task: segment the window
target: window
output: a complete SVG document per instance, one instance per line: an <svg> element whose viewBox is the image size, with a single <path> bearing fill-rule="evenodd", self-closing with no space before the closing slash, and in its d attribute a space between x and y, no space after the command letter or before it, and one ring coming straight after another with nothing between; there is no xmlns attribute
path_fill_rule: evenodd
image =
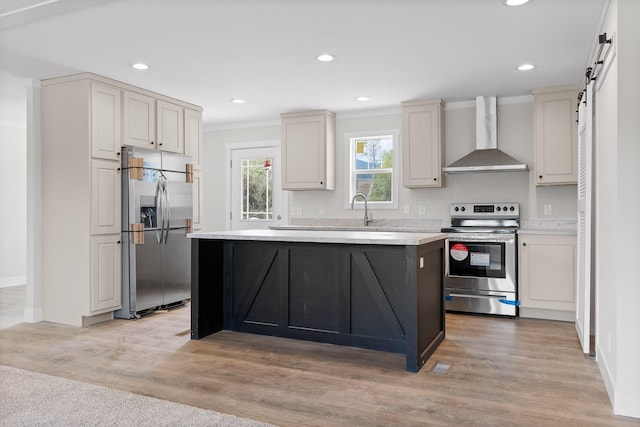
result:
<svg viewBox="0 0 640 427"><path fill-rule="evenodd" d="M369 206L375 208L383 208L397 209L397 174L394 165L397 161L396 150L398 131L385 131L383 132L376 132L352 134L346 136L349 155L349 183L347 208L351 208L351 201L355 194L362 193L367 197ZM359 198L355 201L358 206L363 205L363 199Z"/></svg>
<svg viewBox="0 0 640 427"><path fill-rule="evenodd" d="M272 206L272 159L243 159L241 164L242 170L242 220L256 219L271 220L273 215Z"/></svg>

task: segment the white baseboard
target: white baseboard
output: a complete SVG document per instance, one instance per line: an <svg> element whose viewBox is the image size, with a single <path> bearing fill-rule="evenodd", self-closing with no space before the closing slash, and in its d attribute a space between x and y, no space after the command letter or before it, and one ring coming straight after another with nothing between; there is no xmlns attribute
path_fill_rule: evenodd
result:
<svg viewBox="0 0 640 427"><path fill-rule="evenodd" d="M25 285L27 281L27 279L26 274L22 276L4 277L0 277L0 288L15 286L20 285Z"/></svg>
<svg viewBox="0 0 640 427"><path fill-rule="evenodd" d="M599 355L597 361L610 401L612 404L614 414L627 417L640 418L640 393L616 389L614 378L611 376L606 359L603 355L603 353L598 347L595 352Z"/></svg>
<svg viewBox="0 0 640 427"><path fill-rule="evenodd" d="M24 321L28 323L36 323L42 321L43 321L43 311L40 307L40 309L35 309L25 308L24 311Z"/></svg>
<svg viewBox="0 0 640 427"><path fill-rule="evenodd" d="M611 377L606 360L604 353L599 346L596 347L597 363L608 395L610 400L610 402L614 402L615 390L614 378Z"/></svg>
<svg viewBox="0 0 640 427"><path fill-rule="evenodd" d="M570 322L575 322L575 311L554 310L533 308L520 307L519 312L519 316L523 318L531 318L551 320Z"/></svg>

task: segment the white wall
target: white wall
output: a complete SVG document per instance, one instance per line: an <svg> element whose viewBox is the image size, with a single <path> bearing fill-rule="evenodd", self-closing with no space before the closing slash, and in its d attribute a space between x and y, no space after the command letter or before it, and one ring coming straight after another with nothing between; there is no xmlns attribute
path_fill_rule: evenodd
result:
<svg viewBox="0 0 640 427"><path fill-rule="evenodd" d="M373 215L374 220L379 219L447 220L449 216L449 205L453 202L488 202L513 201L521 203L522 219L575 219L577 215L576 204L576 186L536 187L533 173L533 105L531 96L498 99L498 144L501 149L529 165L530 172L506 172L446 175L446 187L434 189L409 189L399 186L399 206L397 210L374 210ZM289 192L289 209L302 208L302 217L318 218L324 210L324 218L359 218L362 214L345 208L346 157L344 134L352 132L401 129L401 112L399 108L377 112L365 112L336 115L336 191L301 191ZM225 144L236 142L247 142L280 139L279 120L256 127L251 127L204 131L204 175L205 197L203 229L224 229L226 225L224 208L225 192ZM475 148L475 101L449 104L445 111L445 144L446 164L451 163ZM551 204L553 215L543 216L544 204ZM426 205L426 216L418 215L418 205ZM410 214L403 214L405 205L410 205Z"/></svg>
<svg viewBox="0 0 640 427"><path fill-rule="evenodd" d="M606 76L597 81L600 86L596 100L596 278L596 348L599 365L616 414L640 418L640 311L637 306L640 296L640 279L634 267L640 258L640 247L633 243L640 234L638 215L640 211L640 169L637 164L640 157L640 84L637 71L640 66L640 29L636 22L640 12L640 3L636 0L612 0L602 31L614 37L615 56Z"/></svg>
<svg viewBox="0 0 640 427"><path fill-rule="evenodd" d="M0 248L0 287L26 284L26 188L26 152L26 128L17 125L9 126L0 124Z"/></svg>

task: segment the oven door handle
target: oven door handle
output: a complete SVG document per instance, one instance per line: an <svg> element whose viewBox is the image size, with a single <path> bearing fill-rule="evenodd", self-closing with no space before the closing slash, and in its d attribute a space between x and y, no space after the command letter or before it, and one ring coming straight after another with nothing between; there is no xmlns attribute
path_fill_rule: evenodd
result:
<svg viewBox="0 0 640 427"><path fill-rule="evenodd" d="M483 295L463 294L451 293L445 297L445 300L450 300L454 297L472 298L479 299L497 299L499 302L507 305L520 306L520 300L510 300L504 295Z"/></svg>
<svg viewBox="0 0 640 427"><path fill-rule="evenodd" d="M505 295L484 295L464 294L450 293L449 296L454 297L474 298L479 299L505 299L508 297Z"/></svg>

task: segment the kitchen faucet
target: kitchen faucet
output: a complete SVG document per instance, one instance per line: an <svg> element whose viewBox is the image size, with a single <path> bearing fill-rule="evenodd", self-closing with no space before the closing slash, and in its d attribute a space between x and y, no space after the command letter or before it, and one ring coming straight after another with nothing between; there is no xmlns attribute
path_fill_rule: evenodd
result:
<svg viewBox="0 0 640 427"><path fill-rule="evenodd" d="M373 221L372 220L369 216L368 209L368 204L367 206L368 201L367 197L362 193L356 193L353 197L351 203L351 207L352 211L354 208L354 203L356 199L356 198L361 197L364 201L365 212L364 215L364 226L368 226L368 224Z"/></svg>

